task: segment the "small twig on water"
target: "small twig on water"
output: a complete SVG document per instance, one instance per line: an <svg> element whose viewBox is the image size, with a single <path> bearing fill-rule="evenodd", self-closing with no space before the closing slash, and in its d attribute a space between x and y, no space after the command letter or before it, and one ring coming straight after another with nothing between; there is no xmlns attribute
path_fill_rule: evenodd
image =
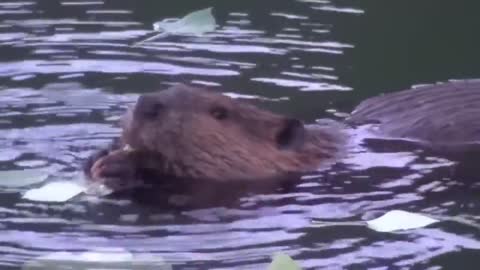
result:
<svg viewBox="0 0 480 270"><path fill-rule="evenodd" d="M159 33L153 36L148 38L135 43L132 45L133 47L138 46L146 42L152 41L159 38L167 36L169 34L166 32L163 32Z"/></svg>

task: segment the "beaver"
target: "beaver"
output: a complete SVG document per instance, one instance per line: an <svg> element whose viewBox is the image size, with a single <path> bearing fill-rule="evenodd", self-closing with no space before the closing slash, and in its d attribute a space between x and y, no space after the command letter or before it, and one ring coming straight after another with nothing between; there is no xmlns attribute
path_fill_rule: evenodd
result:
<svg viewBox="0 0 480 270"><path fill-rule="evenodd" d="M375 123L379 134L386 136L414 141L417 144L443 154L462 154L466 152L477 152L480 145L480 79L473 80L455 80L434 84L422 85L405 90L370 98L360 103L354 110L351 115L346 121L351 125L356 126L366 123Z"/></svg>
<svg viewBox="0 0 480 270"><path fill-rule="evenodd" d="M114 190L124 189L138 184L145 179L155 182L191 181L198 183L260 182L273 179L282 179L315 170L327 161L335 160L345 147L348 137L342 125L325 125L307 124L298 119L273 113L241 100L231 98L220 93L181 84L161 91L141 95L132 109L128 111L123 122L123 133L108 148L93 155L85 164L85 172L91 180L104 183ZM368 99L359 104L345 122L345 126L352 127L367 124L375 124L378 131L390 137L413 140L433 148L459 148L477 143L480 138L480 117L472 112L480 108L480 80L464 80L413 88Z"/></svg>

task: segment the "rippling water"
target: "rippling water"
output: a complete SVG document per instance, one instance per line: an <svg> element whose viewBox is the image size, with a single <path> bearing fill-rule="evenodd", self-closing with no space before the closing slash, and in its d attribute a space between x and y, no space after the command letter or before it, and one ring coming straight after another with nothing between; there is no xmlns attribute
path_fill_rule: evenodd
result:
<svg viewBox="0 0 480 270"><path fill-rule="evenodd" d="M131 45L150 33L152 23L168 17L180 17L192 11L207 7L197 2L57 0L19 1L0 1L0 169L43 168L58 178L74 174L83 160L118 134L117 120L139 93L155 90L176 82L187 82L224 90L234 96L265 99L265 107L310 121L325 117L340 117L354 106L360 98L414 84L478 75L478 40L471 37L475 17L470 6L436 4L431 1L414 6L386 1L295 0L287 1L210 1L219 25L216 31L200 37L171 36L138 46ZM401 147L380 141L364 145L353 145L349 156L329 169L305 178L291 193L247 196L234 205L181 211L168 211L130 201L83 197L61 204L34 203L21 199L22 189L0 188L0 269L15 268L36 257L60 251L81 252L96 248L121 248L138 256L145 254L158 255L180 269L264 269L275 251L285 251L299 261L305 269L455 269L458 264L470 263L465 269L479 261L475 256L480 246L478 227L479 199L474 170L456 165L450 160L414 149ZM452 219L423 229L393 234L377 233L351 221L369 220L390 209L403 209ZM312 224L312 218L332 223L328 226L319 227ZM455 41L444 40L446 34L451 34Z"/></svg>

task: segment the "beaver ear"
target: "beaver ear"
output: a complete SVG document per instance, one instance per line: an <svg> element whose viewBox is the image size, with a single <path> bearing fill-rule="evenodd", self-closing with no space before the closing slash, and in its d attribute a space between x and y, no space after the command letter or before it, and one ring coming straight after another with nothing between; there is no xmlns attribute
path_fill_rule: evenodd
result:
<svg viewBox="0 0 480 270"><path fill-rule="evenodd" d="M300 148L304 144L306 132L303 124L300 120L289 118L284 121L284 126L279 131L276 135L276 142L279 149L286 150L294 150Z"/></svg>

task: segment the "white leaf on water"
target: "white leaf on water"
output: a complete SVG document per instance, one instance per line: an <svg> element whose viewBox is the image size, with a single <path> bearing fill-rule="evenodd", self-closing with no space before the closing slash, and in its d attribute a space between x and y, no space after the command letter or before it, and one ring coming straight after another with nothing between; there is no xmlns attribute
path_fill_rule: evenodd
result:
<svg viewBox="0 0 480 270"><path fill-rule="evenodd" d="M131 261L133 257L131 253L122 248L100 248L88 251L80 253L62 252L57 252L45 255L38 259L53 261L69 261L92 262L110 262L127 261Z"/></svg>
<svg viewBox="0 0 480 270"><path fill-rule="evenodd" d="M32 269L57 269L58 265L66 264L70 266L82 267L82 263L86 268L87 264L96 263L108 263L131 262L133 257L131 253L121 248L117 248L115 249L103 249L93 250L81 253L61 252L55 252L39 257L32 261L26 263L22 268L23 270Z"/></svg>
<svg viewBox="0 0 480 270"><path fill-rule="evenodd" d="M51 202L64 202L82 193L86 190L85 186L73 181L60 181L49 183L39 188L29 190L24 194L22 198L34 201Z"/></svg>
<svg viewBox="0 0 480 270"><path fill-rule="evenodd" d="M132 265L136 265L140 269L148 269L171 270L172 268L170 264L166 263L164 259L160 256L155 254L133 254L123 248L98 248L81 253L75 252L55 252L37 258L25 264L21 270L46 269L101 269L113 269L110 267L115 266L115 269L131 269ZM121 263L125 263L124 267L122 267Z"/></svg>
<svg viewBox="0 0 480 270"><path fill-rule="evenodd" d="M153 29L156 31L163 31L172 34L186 34L201 35L207 32L215 30L216 24L215 19L212 14L212 7L192 12L188 14L181 19L166 19L160 22L153 23Z"/></svg>
<svg viewBox="0 0 480 270"><path fill-rule="evenodd" d="M405 230L421 228L440 221L420 214L418 214L400 210L392 210L380 217L369 221L367 221L367 226L372 229L379 232L391 232L401 230Z"/></svg>
<svg viewBox="0 0 480 270"><path fill-rule="evenodd" d="M281 253L278 253L273 256L273 259L270 265L268 266L267 270L301 270L300 266L289 256L285 254Z"/></svg>
<svg viewBox="0 0 480 270"><path fill-rule="evenodd" d="M47 179L48 175L45 171L37 169L30 169L26 170L16 170L0 171L0 187L7 187L14 188L27 186L38 183L42 182Z"/></svg>

